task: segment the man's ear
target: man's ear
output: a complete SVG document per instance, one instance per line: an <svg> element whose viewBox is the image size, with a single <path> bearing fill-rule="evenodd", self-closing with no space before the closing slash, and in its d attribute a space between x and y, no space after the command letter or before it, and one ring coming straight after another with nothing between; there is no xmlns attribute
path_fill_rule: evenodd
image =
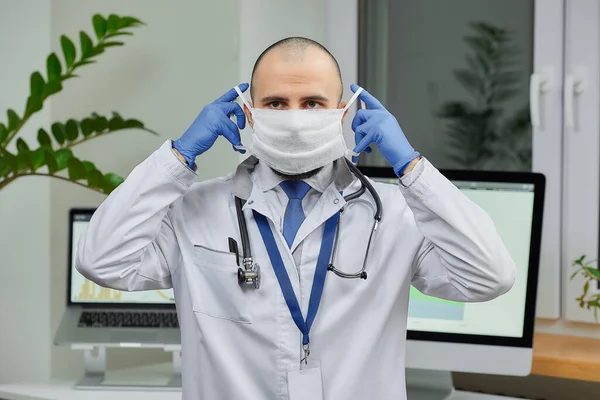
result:
<svg viewBox="0 0 600 400"><path fill-rule="evenodd" d="M346 107L347 103L346 101L342 101L341 103L340 101L340 105L339 108L343 108ZM348 110L346 110L343 115L342 119L342 123L343 122L348 112Z"/></svg>
<svg viewBox="0 0 600 400"><path fill-rule="evenodd" d="M253 129L253 123L252 114L246 105L244 103L243 110L246 116L247 121Z"/></svg>

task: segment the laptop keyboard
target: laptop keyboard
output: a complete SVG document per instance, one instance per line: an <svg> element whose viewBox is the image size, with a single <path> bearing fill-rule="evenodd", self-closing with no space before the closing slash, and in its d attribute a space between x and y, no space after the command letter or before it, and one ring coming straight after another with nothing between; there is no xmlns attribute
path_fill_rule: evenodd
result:
<svg viewBox="0 0 600 400"><path fill-rule="evenodd" d="M108 328L113 327L146 328L179 328L179 326L176 312L125 312L103 311L83 311L78 324L79 327L97 327Z"/></svg>

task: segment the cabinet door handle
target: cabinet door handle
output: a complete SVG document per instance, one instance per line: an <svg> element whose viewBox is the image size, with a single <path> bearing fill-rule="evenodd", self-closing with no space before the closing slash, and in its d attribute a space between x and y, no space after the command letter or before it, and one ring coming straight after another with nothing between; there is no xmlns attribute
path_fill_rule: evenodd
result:
<svg viewBox="0 0 600 400"><path fill-rule="evenodd" d="M540 102L541 95L551 90L553 75L551 67L544 67L541 72L534 72L530 78L530 112L531 124L533 128L541 128L541 100Z"/></svg>
<svg viewBox="0 0 600 400"><path fill-rule="evenodd" d="M575 116L576 112L575 107L575 97L583 93L585 89L585 77L584 68L576 68L576 75L570 74L565 74L564 93L564 111L565 127L571 130L575 130Z"/></svg>

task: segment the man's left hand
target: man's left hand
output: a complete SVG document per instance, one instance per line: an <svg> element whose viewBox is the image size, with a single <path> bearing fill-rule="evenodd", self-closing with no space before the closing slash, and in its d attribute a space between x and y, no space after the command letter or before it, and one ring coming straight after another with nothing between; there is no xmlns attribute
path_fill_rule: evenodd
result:
<svg viewBox="0 0 600 400"><path fill-rule="evenodd" d="M352 123L352 129L355 133L355 139L356 145L354 152L359 153L365 151L369 153L371 150L368 146L374 142L386 160L393 168L396 174L400 176L404 173L409 164L415 159L419 157L419 153L411 146L396 119L376 98L364 90L359 94L359 98L368 106L368 109L362 109L357 111ZM358 90L359 86L355 85L351 85L351 89L354 93Z"/></svg>

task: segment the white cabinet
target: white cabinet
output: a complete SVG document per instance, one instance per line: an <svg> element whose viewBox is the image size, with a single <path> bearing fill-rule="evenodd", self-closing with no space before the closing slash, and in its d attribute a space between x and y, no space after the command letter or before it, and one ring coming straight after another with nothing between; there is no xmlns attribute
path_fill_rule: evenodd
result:
<svg viewBox="0 0 600 400"><path fill-rule="evenodd" d="M560 317L561 282L562 274L561 246L562 168L562 85L564 49L563 45L564 27L564 0L537 0L535 4L534 21L534 65L530 83L530 102L532 129L532 148L533 154L532 171L543 173L547 177L546 186L542 241L540 252L540 268L538 288L537 317L555 319Z"/></svg>
<svg viewBox="0 0 600 400"><path fill-rule="evenodd" d="M584 280L580 277L568 282L569 277L574 270L571 266L572 261L585 254L590 259L598 258L600 209L599 205L600 181L600 84L599 80L600 30L600 3L596 0L567 0L565 7L565 34L563 114L563 141L564 145L563 162L564 191L563 196L563 272L564 292L563 301L565 318L574 321L590 322L594 320L592 312L580 308L575 299L581 295ZM598 293L597 285L591 285L589 293Z"/></svg>

